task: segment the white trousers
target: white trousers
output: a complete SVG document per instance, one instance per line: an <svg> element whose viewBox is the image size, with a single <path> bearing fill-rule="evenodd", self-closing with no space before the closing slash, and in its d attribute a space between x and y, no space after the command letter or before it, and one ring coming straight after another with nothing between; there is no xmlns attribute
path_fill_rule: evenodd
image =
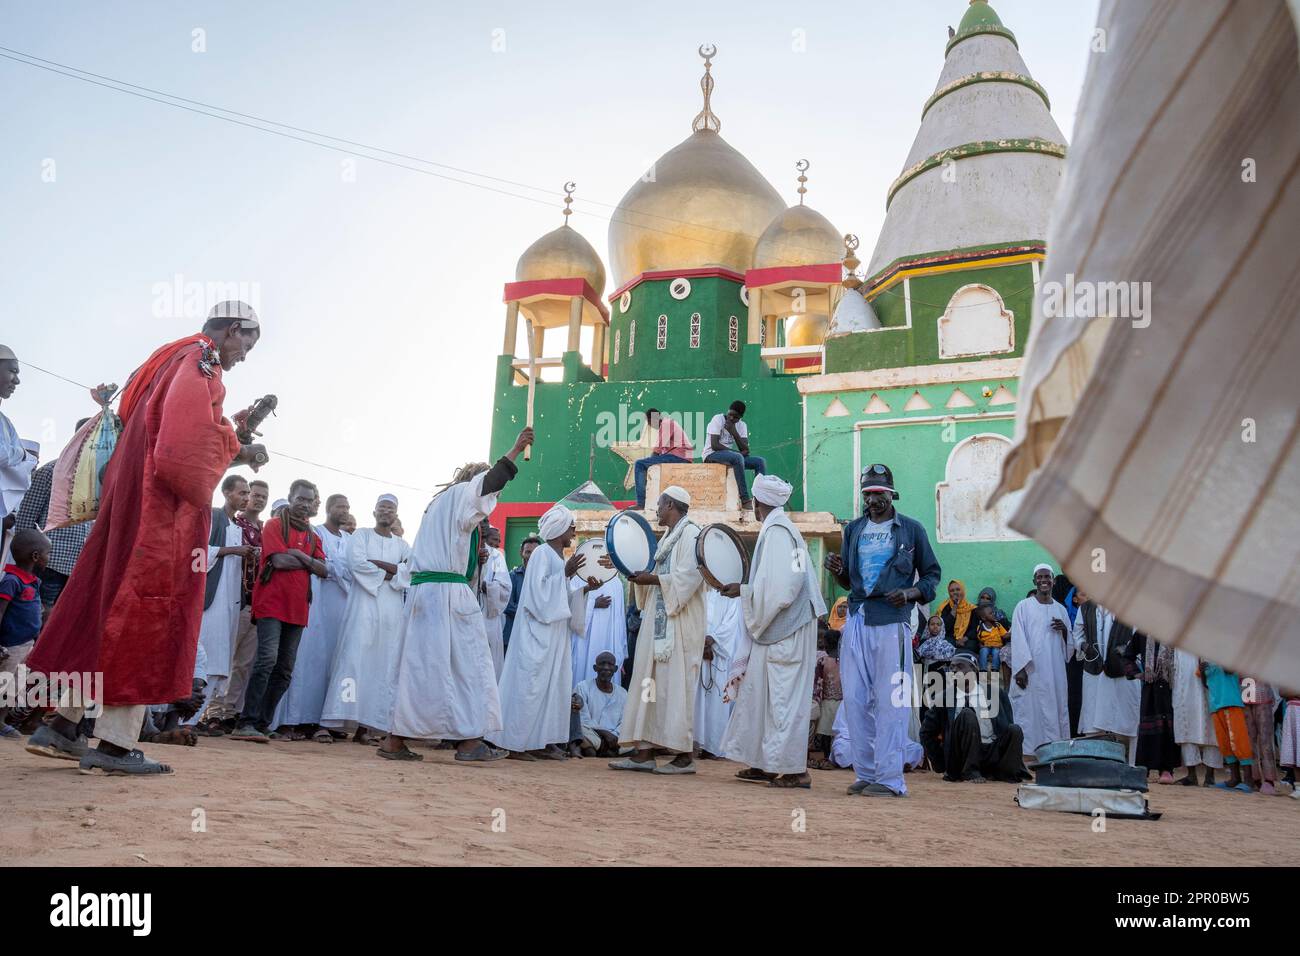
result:
<svg viewBox="0 0 1300 956"><path fill-rule="evenodd" d="M859 608L848 620L843 632L840 661L844 711L848 725L853 767L858 781L883 784L898 793L906 793L903 771L905 759L911 749L908 729L912 706L912 671L911 627L906 622L874 626L867 626Z"/></svg>
<svg viewBox="0 0 1300 956"><path fill-rule="evenodd" d="M95 720L94 737L128 750L136 748L144 718L146 705L132 705L128 706L105 706ZM86 707L59 707L55 712L60 716L74 723L79 722L85 715Z"/></svg>

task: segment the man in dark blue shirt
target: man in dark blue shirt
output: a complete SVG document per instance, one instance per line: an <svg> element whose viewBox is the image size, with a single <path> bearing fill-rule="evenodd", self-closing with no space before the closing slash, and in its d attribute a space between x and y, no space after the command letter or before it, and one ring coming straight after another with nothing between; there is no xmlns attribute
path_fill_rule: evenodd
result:
<svg viewBox="0 0 1300 956"><path fill-rule="evenodd" d="M942 572L921 523L894 510L893 501L899 498L889 467L873 463L861 473L861 491L865 513L844 527L842 553L827 555L823 565L849 593L849 615L841 639L840 666L846 716L856 779L847 792L871 796L906 796L903 768L907 751L919 751L919 746L909 746L908 725L913 694L911 624L913 606L932 601Z"/></svg>
<svg viewBox="0 0 1300 956"><path fill-rule="evenodd" d="M520 597L526 566L533 551L541 542L540 536L531 533L522 541L520 550L522 561L520 565L510 571L511 585L511 594L504 612L505 618L503 634L503 649L508 650L509 641Z"/></svg>

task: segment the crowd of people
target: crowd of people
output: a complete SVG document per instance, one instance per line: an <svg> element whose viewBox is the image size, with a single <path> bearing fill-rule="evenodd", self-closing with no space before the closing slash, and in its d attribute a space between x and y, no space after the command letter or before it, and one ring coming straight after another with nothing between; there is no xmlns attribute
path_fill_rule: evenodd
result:
<svg viewBox="0 0 1300 956"><path fill-rule="evenodd" d="M729 466L759 527L748 583L710 586L696 561L697 525L687 490L669 485L652 504L661 537L650 570L623 578L589 566L575 545L576 516L561 503L545 512L511 567L491 513L534 435L527 427L501 459L461 466L427 506L408 544L393 494L378 495L362 528L348 498L297 479L274 502L267 482L230 469L259 467L268 451L240 437L223 412L223 377L248 357L261 335L261 320L242 302L215 306L201 332L162 347L132 376L120 400L122 431L103 478L96 520L47 530L53 469L0 413L0 504L6 556L0 587L0 675L19 692L33 675L80 672L103 675L93 697L67 695L43 707L5 700L0 736L22 740L32 754L75 762L83 772L134 775L172 772L138 743L192 745L217 736L260 745L275 740L370 746L386 761L422 761L411 741L435 742L464 762L606 759L611 770L690 776L701 759L735 760L738 779L779 788L810 788L813 770L852 769L849 795L905 797L908 773L932 771L951 781L1024 781L1036 749L1057 740L1089 735L1118 741L1161 782L1272 794L1294 783L1300 748L1300 695L1232 672L1133 630L1044 563L1032 570L1033 589L1005 615L990 587L971 602L961 579L946 583L923 524L900 512L891 468L873 463L859 477L864 513L844 526L841 551L826 556L822 567L845 594L828 609L803 537L784 509L793 488L750 452L740 401L709 423L707 460ZM692 448L680 426L650 408L654 454L634 466L639 506L643 507L649 465L690 459ZM0 401L9 401L21 380L17 355L0 345Z"/></svg>

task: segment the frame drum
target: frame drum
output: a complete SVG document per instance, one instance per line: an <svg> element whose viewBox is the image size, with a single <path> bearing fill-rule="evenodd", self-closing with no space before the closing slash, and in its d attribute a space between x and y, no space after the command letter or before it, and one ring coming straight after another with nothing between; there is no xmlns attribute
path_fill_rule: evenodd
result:
<svg viewBox="0 0 1300 956"><path fill-rule="evenodd" d="M648 521L637 512L629 510L617 514L606 524L605 547L612 562L623 575L630 577L638 573L652 570L654 555L658 542Z"/></svg>
<svg viewBox="0 0 1300 956"><path fill-rule="evenodd" d="M696 543L696 556L702 575L707 583L716 588L720 588L732 583L745 584L748 579L750 559L738 534L726 524L710 524L701 531Z"/></svg>
<svg viewBox="0 0 1300 956"><path fill-rule="evenodd" d="M591 538L582 542L576 549L576 553L584 555L586 560L578 575L585 581L588 577L593 577L603 584L617 576L617 569L603 567L597 561L608 553L604 540L599 538Z"/></svg>

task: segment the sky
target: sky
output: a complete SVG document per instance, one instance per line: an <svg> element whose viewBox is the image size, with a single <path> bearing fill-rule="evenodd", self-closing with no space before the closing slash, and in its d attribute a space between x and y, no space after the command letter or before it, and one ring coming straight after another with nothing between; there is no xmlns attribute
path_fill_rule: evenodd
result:
<svg viewBox="0 0 1300 956"><path fill-rule="evenodd" d="M656 158L686 137L700 104L700 44L715 44L713 106L725 139L747 156L791 203L797 201L795 161L810 160L807 202L870 250L883 220L886 188L900 171L943 63L948 26L960 22L966 0L870 0L855 5L752 2L635 4L291 0L287 2L0 0L0 217L0 288L5 295L0 337L23 361L22 385L2 408L22 434L57 455L80 418L96 410L85 391L34 366L86 385L125 379L157 346L197 330L208 307L227 290L243 290L261 314L264 335L246 362L225 376L228 414L273 391L281 405L262 431L274 460L261 471L278 498L298 476L316 481L323 495L344 492L363 519L380 493L395 492L412 519L458 463L488 455L494 369L505 325L502 289L527 245L562 222L562 184L577 182L574 225L606 261L608 218L619 199ZM1015 35L1030 72L1049 92L1054 118L1069 138L1084 77L1097 0L998 0L992 5ZM267 132L145 99L151 89L312 132ZM18 53L145 88L131 95L9 59Z"/></svg>

